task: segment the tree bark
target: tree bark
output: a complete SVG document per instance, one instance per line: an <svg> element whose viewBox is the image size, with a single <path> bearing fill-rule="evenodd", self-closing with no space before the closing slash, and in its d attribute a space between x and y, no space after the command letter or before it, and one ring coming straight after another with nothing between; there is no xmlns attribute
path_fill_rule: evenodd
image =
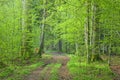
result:
<svg viewBox="0 0 120 80"><path fill-rule="evenodd" d="M46 5L46 0L43 0L43 20L41 28L41 36L39 37L41 37L39 50L38 53L40 57L42 57L42 53L44 53L44 42L45 30L44 31L45 27L45 23L46 15L45 3Z"/></svg>
<svg viewBox="0 0 120 80"><path fill-rule="evenodd" d="M90 16L89 14L91 13L89 12L90 6L90 1L88 0L87 1L86 5L87 3L87 21L85 27L85 44L86 48L87 60L88 64L90 60L88 59L90 59L89 56L90 58L89 51L89 33L90 21L89 17L90 19L89 15Z"/></svg>
<svg viewBox="0 0 120 80"><path fill-rule="evenodd" d="M59 40L58 44L58 48L59 52L62 52L62 40Z"/></svg>
<svg viewBox="0 0 120 80"><path fill-rule="evenodd" d="M21 52L21 56L24 57L26 51L25 46L25 33L26 21L25 14L26 16L26 0L22 0L22 41Z"/></svg>
<svg viewBox="0 0 120 80"><path fill-rule="evenodd" d="M100 56L100 32L99 31L100 31L100 28L99 28L99 16L98 16L98 13L99 13L99 5L97 4L97 2L94 1L93 5L92 5L93 15L92 16L93 16L93 19L92 19L92 26L93 26L93 48L92 48L92 56L91 56L91 61L99 61L99 60L101 61L102 60ZM100 15L100 14L99 15Z"/></svg>

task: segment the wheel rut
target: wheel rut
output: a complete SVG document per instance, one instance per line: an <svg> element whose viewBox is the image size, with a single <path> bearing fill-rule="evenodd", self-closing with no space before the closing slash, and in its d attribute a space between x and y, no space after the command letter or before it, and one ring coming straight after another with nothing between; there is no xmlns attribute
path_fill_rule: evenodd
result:
<svg viewBox="0 0 120 80"><path fill-rule="evenodd" d="M72 78L67 67L67 64L70 59L68 56L60 56L62 55L58 56L57 55L55 56L51 56L53 57L48 60L45 60L44 62L45 64L40 67L39 67L35 70L30 73L30 74L25 76L23 80L52 80L50 78L52 74L51 71L53 68L52 66L47 66L49 65L58 63L62 65L60 67L58 71L58 72L57 76L58 74L58 79L56 80L72 80Z"/></svg>

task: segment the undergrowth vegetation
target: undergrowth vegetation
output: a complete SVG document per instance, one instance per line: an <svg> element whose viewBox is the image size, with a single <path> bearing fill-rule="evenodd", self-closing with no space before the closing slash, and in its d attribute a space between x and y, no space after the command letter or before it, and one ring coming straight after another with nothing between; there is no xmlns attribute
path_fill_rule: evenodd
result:
<svg viewBox="0 0 120 80"><path fill-rule="evenodd" d="M59 72L60 68L62 65L59 61L58 59L58 61L54 63L48 63L47 65L45 61L48 60L48 61L52 59L52 56L48 54L47 55L43 55L43 58L42 59L38 57L29 59L30 60L25 60L21 62L23 63L16 62L13 64L8 65L10 64L7 65L9 66L0 69L0 80L23 80L24 77L28 75L34 70L39 67L44 67L42 71L41 72L42 75L39 76L40 80L48 80L46 79L53 80L59 80ZM74 55L69 55L70 59L70 60L67 64L67 68L68 68L70 73L72 77L72 80L114 80L112 79L116 76L114 74L109 67L108 63L106 61L100 62L93 62L88 64L85 57L81 57ZM44 76L48 75L47 76L47 77Z"/></svg>
<svg viewBox="0 0 120 80"><path fill-rule="evenodd" d="M71 74L72 74L73 77L74 75L73 80L112 80L114 76L114 75L110 69L107 63L105 62L96 62L88 64L86 62L84 57L80 59L80 57L72 55L69 57L71 58L67 65L69 69Z"/></svg>
<svg viewBox="0 0 120 80"><path fill-rule="evenodd" d="M1 68L0 71L0 80L22 80L22 78L26 75L30 74L30 72L36 69L36 68L41 66L44 65L44 61L45 59L49 59L52 57L49 55L43 55L43 58L41 59L38 57L31 58L28 60L24 60L21 62L16 62L13 64L8 64L7 67Z"/></svg>
<svg viewBox="0 0 120 80"><path fill-rule="evenodd" d="M59 80L59 72L58 74L59 70L60 66L61 68L61 64L59 63L55 63L47 65L41 73L42 73L42 77L41 75L40 80L49 80L47 79L52 80ZM43 77L46 76L47 75L47 77Z"/></svg>

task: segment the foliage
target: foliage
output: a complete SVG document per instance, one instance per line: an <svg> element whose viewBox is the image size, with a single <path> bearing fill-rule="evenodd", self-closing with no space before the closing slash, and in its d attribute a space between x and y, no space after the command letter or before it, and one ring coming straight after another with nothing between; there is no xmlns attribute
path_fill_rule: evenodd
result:
<svg viewBox="0 0 120 80"><path fill-rule="evenodd" d="M11 72L14 72L13 65L18 66L28 63L25 61L29 60L34 61L33 57L39 57L38 53L50 52L67 53L71 53L76 54L84 59L88 60L88 62L92 61L96 61L100 59L101 54L106 54L110 57L109 58L108 62L110 62L110 58L111 54L118 55L120 55L120 22L119 24L120 17L119 12L120 14L120 1L118 0L0 0L0 68L2 69L6 69L4 74L4 72L3 71L0 75L4 77L10 75ZM76 56L76 59L72 59L73 61L77 60L77 62L72 65L77 68L72 71L78 69L81 76L82 72L83 74L87 74L86 70L90 70L91 75L91 76L95 76L94 75L98 77L94 72L98 73L99 70L102 71L107 68L108 70L108 65L107 67L105 63L105 68L100 68L96 67L97 65L99 63L92 63L96 65L93 67L90 63L89 66L86 64L87 69L85 70L82 64L84 64L84 61L78 64L77 58ZM28 73L30 69L28 69L20 73L21 74ZM106 73L111 73L105 70L106 79L107 77ZM82 67L84 71L80 70L79 67ZM71 68L72 64L70 63L69 67ZM89 76L85 76L91 79L93 79ZM75 74L79 74L77 72L77 70ZM46 58L50 57L51 56L47 56ZM92 73L91 69L93 69ZM44 54L40 54L43 55L44 57ZM98 56L93 56L96 55Z"/></svg>
<svg viewBox="0 0 120 80"><path fill-rule="evenodd" d="M100 62L96 62L89 64L87 64L86 60L85 62L85 57L80 59L78 56L71 55L70 57L71 59L68 63L67 65L72 75L76 77L73 78L73 80L97 80L95 79L100 80L106 80L107 79L112 80L114 76L114 75L110 69L107 63L105 62L106 63L101 62L100 64Z"/></svg>

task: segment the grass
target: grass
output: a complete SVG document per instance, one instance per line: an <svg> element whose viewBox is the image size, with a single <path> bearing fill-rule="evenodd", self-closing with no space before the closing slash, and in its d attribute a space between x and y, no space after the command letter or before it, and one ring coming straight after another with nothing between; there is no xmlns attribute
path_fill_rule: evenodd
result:
<svg viewBox="0 0 120 80"><path fill-rule="evenodd" d="M22 76L29 74L29 73L38 67L43 65L43 62L39 62L28 66L23 66L19 67L21 66L14 67L12 66L7 68L9 69L6 68L4 72L3 71L0 77L4 78L2 79L11 80L22 80ZM6 72L7 71L9 72Z"/></svg>
<svg viewBox="0 0 120 80"><path fill-rule="evenodd" d="M96 62L88 64L87 64L85 59L87 58L83 57L80 57L73 55L68 56L70 57L70 61L68 62L67 66L70 72L73 77L73 79L71 80L113 80L114 75L110 69L107 63L105 62ZM0 69L0 80L23 80L22 78L26 75L30 74L31 72L32 71L39 67L40 66L44 65L43 60L49 59L48 60L51 58L51 55L46 55L44 54L42 59L38 58L40 57L35 57L28 60L22 61L22 63L16 62L15 61L14 65L10 64L10 65L4 68ZM61 63L59 61L56 63L48 64L43 68L41 78L45 78L51 80L59 80L59 68L61 67ZM49 77L45 77L46 74Z"/></svg>
<svg viewBox="0 0 120 80"><path fill-rule="evenodd" d="M7 67L0 69L0 80L22 80L23 76L28 74L32 72L30 71L32 71L41 66L44 65L43 60L48 59L52 58L51 57L50 55L46 55L44 54L42 59L41 59L38 57L30 58L29 60L25 60L21 62L23 63L17 62L16 62L13 64L9 64Z"/></svg>
<svg viewBox="0 0 120 80"><path fill-rule="evenodd" d="M47 79L52 80L59 80L59 77L58 73L59 69L61 66L61 64L59 63L53 63L48 65L47 65L42 72L42 74L40 78L40 80L43 80L41 79L45 80L49 80ZM47 77L43 77L46 75L47 75ZM44 78L45 79L43 79L43 78Z"/></svg>
<svg viewBox="0 0 120 80"><path fill-rule="evenodd" d="M68 63L67 65L69 69L71 74L72 74L73 77L74 75L73 80L112 80L114 76L114 75L110 69L109 68L108 64L104 62L96 62L88 64L85 62L85 58L84 57L80 59L78 56L71 55L70 57L71 59Z"/></svg>
<svg viewBox="0 0 120 80"><path fill-rule="evenodd" d="M59 80L59 76L58 73L59 75L58 71L61 66L61 64L55 64L51 71L51 75L50 80Z"/></svg>

